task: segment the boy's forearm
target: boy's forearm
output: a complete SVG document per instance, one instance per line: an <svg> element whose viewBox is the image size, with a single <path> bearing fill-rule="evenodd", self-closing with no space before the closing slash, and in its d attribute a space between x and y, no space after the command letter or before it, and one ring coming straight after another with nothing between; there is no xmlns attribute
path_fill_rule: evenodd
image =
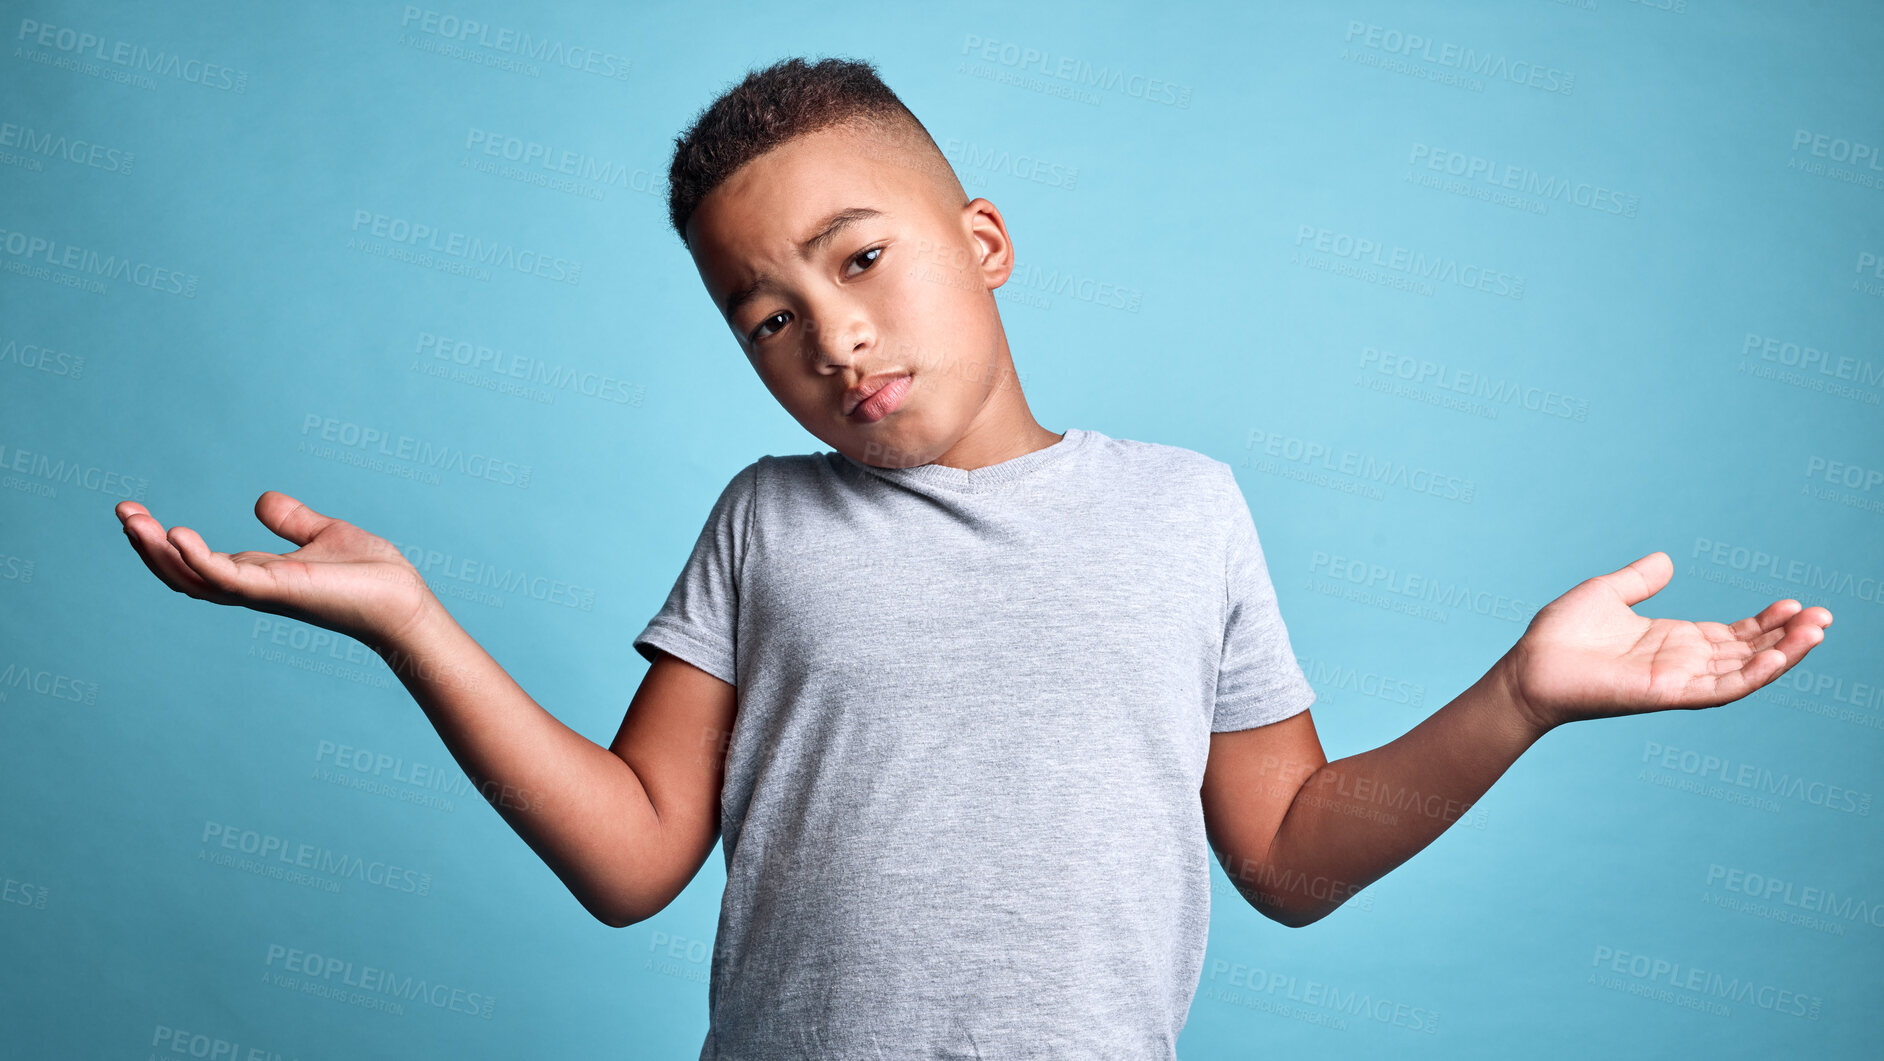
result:
<svg viewBox="0 0 1884 1061"><path fill-rule="evenodd" d="M618 926L648 915L638 907L660 865L660 822L633 767L612 752L572 730L539 705L434 599L422 615L397 634L370 644L406 686L474 786L599 921Z"/></svg>
<svg viewBox="0 0 1884 1061"><path fill-rule="evenodd" d="M1262 870L1269 915L1288 924L1306 924L1326 915L1355 893L1420 851L1461 817L1544 731L1515 707L1506 656L1464 692L1402 736L1378 748L1314 767L1279 765L1287 784L1301 779L1300 788L1281 823Z"/></svg>

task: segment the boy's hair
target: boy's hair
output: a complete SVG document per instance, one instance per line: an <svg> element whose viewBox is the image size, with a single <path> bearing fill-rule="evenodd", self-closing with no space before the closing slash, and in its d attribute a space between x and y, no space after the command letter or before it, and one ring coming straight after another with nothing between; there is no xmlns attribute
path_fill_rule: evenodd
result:
<svg viewBox="0 0 1884 1061"><path fill-rule="evenodd" d="M950 195L969 201L955 174L921 122L879 78L873 63L827 57L812 63L793 56L760 70L753 70L701 112L687 130L677 138L668 178L668 206L671 226L686 245L686 224L704 197L746 163L794 138L844 123L860 125L876 137L914 151L899 151L893 161L903 162L907 156L924 160L913 164L932 175Z"/></svg>

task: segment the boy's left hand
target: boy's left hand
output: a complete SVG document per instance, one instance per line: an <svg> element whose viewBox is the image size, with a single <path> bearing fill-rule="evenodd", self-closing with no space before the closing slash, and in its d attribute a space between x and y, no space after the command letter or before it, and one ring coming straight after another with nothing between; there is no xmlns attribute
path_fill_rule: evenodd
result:
<svg viewBox="0 0 1884 1061"><path fill-rule="evenodd" d="M1673 573L1673 559L1658 550L1615 572L1588 579L1539 610L1516 645L1502 661L1514 704L1540 733L1565 722L1669 709L1714 707L1745 696L1787 671L1821 641L1833 615L1823 606L1806 607L1794 599L1777 600L1755 616L1730 624L1642 617L1630 608L1665 587Z"/></svg>

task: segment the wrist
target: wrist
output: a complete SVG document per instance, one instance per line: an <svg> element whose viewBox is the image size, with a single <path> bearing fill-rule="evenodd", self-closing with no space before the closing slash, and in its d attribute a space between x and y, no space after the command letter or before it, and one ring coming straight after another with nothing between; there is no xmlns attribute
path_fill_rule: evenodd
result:
<svg viewBox="0 0 1884 1061"><path fill-rule="evenodd" d="M364 639L375 652L383 657L390 654L409 655L422 651L427 644L435 644L442 633L455 623L444 607L428 589L424 589L410 605L400 609L395 619L384 625L369 639Z"/></svg>
<svg viewBox="0 0 1884 1061"><path fill-rule="evenodd" d="M1493 683L1507 703L1510 714L1534 742L1558 725L1559 721L1540 709L1524 695L1519 675L1523 655L1528 649L1521 637L1519 642L1493 665Z"/></svg>
<svg viewBox="0 0 1884 1061"><path fill-rule="evenodd" d="M469 690L478 684L468 667L472 665L467 650L475 645L437 599L428 593L418 608L395 629L374 641L372 648L400 680L416 693L419 687L445 687Z"/></svg>

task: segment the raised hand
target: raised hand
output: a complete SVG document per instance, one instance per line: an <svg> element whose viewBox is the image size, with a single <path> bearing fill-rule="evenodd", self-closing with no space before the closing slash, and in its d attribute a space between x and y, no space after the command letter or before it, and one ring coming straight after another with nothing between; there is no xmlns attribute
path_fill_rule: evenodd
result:
<svg viewBox="0 0 1884 1061"><path fill-rule="evenodd" d="M1693 709L1722 705L1750 694L1791 668L1822 640L1833 619L1829 610L1790 599L1777 600L1756 615L1731 624L1642 617L1630 608L1665 587L1673 573L1673 559L1658 550L1614 572L1588 579L1540 609L1508 657L1517 706L1542 730L1569 721L1679 708Z"/></svg>
<svg viewBox="0 0 1884 1061"><path fill-rule="evenodd" d="M345 521L319 514L288 495L270 489L257 500L254 513L266 528L301 547L283 554L254 551L231 553L212 551L195 531L177 525L168 531L137 501L121 501L114 510L133 546L148 568L169 587L197 599L286 616L352 636L374 647L406 629L437 603L420 574L392 544Z"/></svg>

